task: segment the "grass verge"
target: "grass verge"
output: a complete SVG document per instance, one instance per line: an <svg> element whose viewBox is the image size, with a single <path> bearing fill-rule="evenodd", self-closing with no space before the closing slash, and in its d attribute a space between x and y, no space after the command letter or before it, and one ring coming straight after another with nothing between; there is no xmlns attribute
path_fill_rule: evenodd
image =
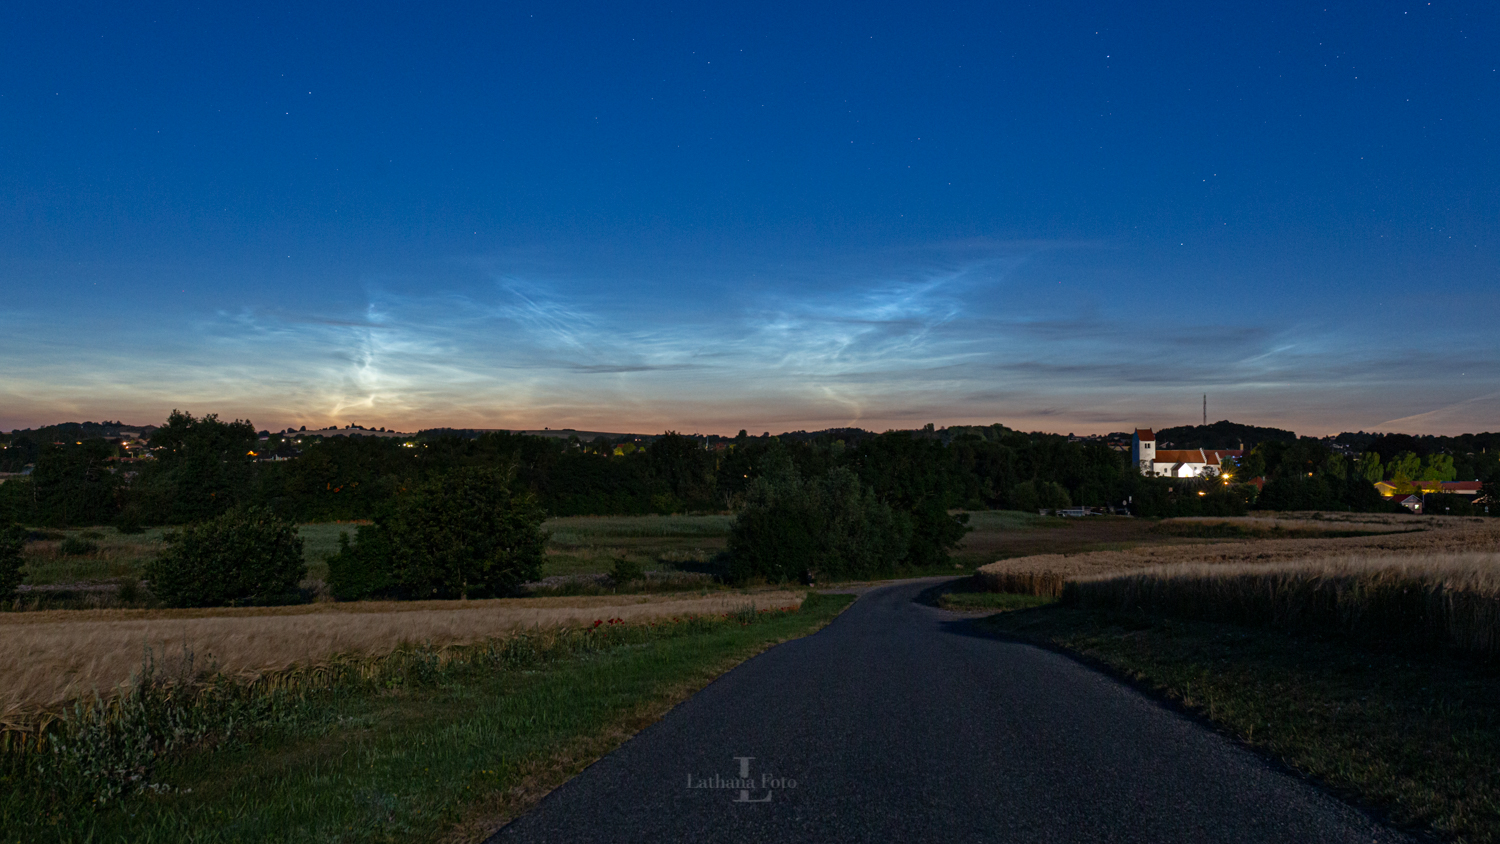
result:
<svg viewBox="0 0 1500 844"><path fill-rule="evenodd" d="M1448 840L1479 843L1500 841L1500 672L1471 660L1416 651L1383 652L1348 641L1193 621L1055 607L994 615L981 623L990 629L1075 652L1209 719L1233 737L1326 785L1343 798L1371 808L1401 827L1428 831Z"/></svg>
<svg viewBox="0 0 1500 844"><path fill-rule="evenodd" d="M534 639L523 636L444 651L407 651L341 673L319 686L290 683L221 689L219 703L147 701L149 713L133 720L126 710L111 729L82 729L55 739L47 752L72 761L47 768L36 754L8 752L0 769L0 841L417 841L478 840L723 672L766 647L818 630L853 600L847 596L812 596L796 612L743 612L643 625L610 625ZM131 751L151 730L168 740L159 753ZM96 796L119 794L100 806Z"/></svg>
<svg viewBox="0 0 1500 844"><path fill-rule="evenodd" d="M937 604L940 608L958 611L1009 611L1033 608L1051 603L1056 599L1027 594L984 592L945 592L938 597Z"/></svg>

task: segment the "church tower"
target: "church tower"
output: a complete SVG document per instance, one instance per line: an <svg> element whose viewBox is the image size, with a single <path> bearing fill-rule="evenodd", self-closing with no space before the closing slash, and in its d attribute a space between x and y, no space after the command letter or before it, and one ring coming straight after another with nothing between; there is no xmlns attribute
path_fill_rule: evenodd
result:
<svg viewBox="0 0 1500 844"><path fill-rule="evenodd" d="M1153 465L1156 458L1156 439L1153 429L1136 429L1132 440L1131 451L1132 461L1143 474L1149 475L1154 474Z"/></svg>

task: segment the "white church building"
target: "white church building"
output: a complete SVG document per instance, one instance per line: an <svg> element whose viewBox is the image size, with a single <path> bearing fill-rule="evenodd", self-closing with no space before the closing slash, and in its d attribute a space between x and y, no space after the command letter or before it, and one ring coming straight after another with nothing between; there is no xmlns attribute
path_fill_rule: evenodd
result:
<svg viewBox="0 0 1500 844"><path fill-rule="evenodd" d="M1153 429L1136 429L1132 439L1131 452L1132 461L1144 475L1183 478L1199 477L1218 473L1221 461L1231 457L1238 458L1244 454L1242 449L1230 450L1218 449L1158 450Z"/></svg>

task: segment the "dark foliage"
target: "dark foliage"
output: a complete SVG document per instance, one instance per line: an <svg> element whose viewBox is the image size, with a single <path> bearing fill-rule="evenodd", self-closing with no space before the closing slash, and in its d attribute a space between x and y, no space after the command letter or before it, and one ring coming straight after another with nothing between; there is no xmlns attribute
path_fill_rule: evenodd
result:
<svg viewBox="0 0 1500 844"><path fill-rule="evenodd" d="M638 562L632 560L623 554L616 558L609 574L611 581L618 586L641 580L645 578L644 567Z"/></svg>
<svg viewBox="0 0 1500 844"><path fill-rule="evenodd" d="M341 552L330 560L330 589L339 597L356 598L379 594L408 598L498 597L512 592L523 582L539 578L547 534L540 528L545 515L530 493L513 491L513 476L480 468L463 468L441 475L399 496L370 526L361 526L353 543L341 540Z"/></svg>
<svg viewBox="0 0 1500 844"><path fill-rule="evenodd" d="M18 524L10 524L0 529L0 601L8 601L13 598L24 576L22 550L28 534L25 528Z"/></svg>
<svg viewBox="0 0 1500 844"><path fill-rule="evenodd" d="M35 488L30 478L11 479L0 484L0 524L9 524L13 522L25 524L36 524L41 521L37 518Z"/></svg>
<svg viewBox="0 0 1500 844"><path fill-rule="evenodd" d="M391 499L416 473L417 456L397 442L379 438L349 436L332 438L304 449L301 455L291 461L261 464L256 499L302 521L350 520L368 518L378 507Z"/></svg>
<svg viewBox="0 0 1500 844"><path fill-rule="evenodd" d="M1432 438L1421 438L1403 434L1386 434L1374 438L1363 450L1379 454L1383 462L1388 463L1404 452L1410 452L1422 457L1434 451Z"/></svg>
<svg viewBox="0 0 1500 844"><path fill-rule="evenodd" d="M106 440L92 439L75 443L49 444L42 447L30 480L35 498L35 507L44 524L55 526L108 524L116 513L116 493L118 479L109 463L117 454L117 448Z"/></svg>
<svg viewBox="0 0 1500 844"><path fill-rule="evenodd" d="M963 505L964 479L940 439L916 436L910 432L891 432L866 441L855 450L850 462L864 484L874 490L877 498L902 519L910 522L910 545L902 561L909 566L930 566L947 563L949 551L957 545L968 531L966 515L953 516L948 510Z"/></svg>
<svg viewBox="0 0 1500 844"><path fill-rule="evenodd" d="M1429 515L1445 515L1464 516L1481 515L1485 514L1484 504L1476 506L1469 496L1451 494L1434 493L1423 496L1423 513Z"/></svg>
<svg viewBox="0 0 1500 844"><path fill-rule="evenodd" d="M1170 443L1172 448L1183 449L1205 448L1210 449L1250 449L1264 442L1296 442L1298 438L1294 432L1280 429L1239 424L1225 420L1207 425L1171 427L1155 432L1159 442Z"/></svg>
<svg viewBox="0 0 1500 844"><path fill-rule="evenodd" d="M164 603L177 607L272 603L289 600L306 571L303 555L303 542L292 522L279 518L263 507L235 508L215 518L188 526L166 538L169 546L162 555L146 564L145 574L153 594Z"/></svg>
<svg viewBox="0 0 1500 844"><path fill-rule="evenodd" d="M388 532L373 525L364 525L357 528L355 540L351 543L348 533L340 533L340 552L328 557L328 590L339 600L359 600L388 594L392 591L391 548L387 540Z"/></svg>
<svg viewBox="0 0 1500 844"><path fill-rule="evenodd" d="M6 465L36 465L34 476L0 484L0 520L61 526L112 522L122 529L203 520L236 505L260 504L298 522L369 518L411 490L458 469L512 470L514 490L528 492L550 516L607 515L738 510L773 460L786 458L804 478L821 478L837 467L848 468L912 529L911 558L939 565L963 531L953 509L1041 509L1071 505L1128 505L1139 515L1171 515L1237 509L1233 499L1253 500L1253 492L1224 497L1216 486L1184 493L1187 485L1144 478L1104 442L1014 431L999 424L876 434L856 429L711 439L668 432L657 437L599 436L592 441L491 431L428 431L410 441L354 435L283 443L279 434L260 444L249 421L224 422L175 412L151 437L157 460L118 463L104 435L119 433L115 423L85 423L7 435ZM1388 508L1374 493L1370 480L1397 476L1500 482L1500 433L1424 438L1368 434L1344 435L1388 453L1385 458L1336 455L1325 443L1274 429L1222 423L1162 430L1185 445L1254 446L1235 473L1236 480L1307 478L1277 484L1262 506L1317 506L1354 511ZM255 451L289 454L290 460L256 463ZM82 438L54 446L64 428Z"/></svg>
<svg viewBox="0 0 1500 844"><path fill-rule="evenodd" d="M213 413L196 420L192 415L173 410L166 424L152 432L149 442L155 459L145 463L132 489L123 518L137 524L179 524L203 520L218 515L239 504L249 503L254 475L253 450L257 443L256 430L248 420L222 422Z"/></svg>
<svg viewBox="0 0 1500 844"><path fill-rule="evenodd" d="M780 458L752 484L746 505L739 511L728 540L728 578L739 583L757 578L776 583L869 577L890 573L911 562L912 520L908 514L896 513L847 469L839 468L813 480L805 480L787 458Z"/></svg>
<svg viewBox="0 0 1500 844"><path fill-rule="evenodd" d="M1204 516L1241 516L1246 514L1254 500L1256 488L1250 485L1226 485L1217 480L1201 479L1142 478L1131 496L1131 510L1135 515L1156 518Z"/></svg>

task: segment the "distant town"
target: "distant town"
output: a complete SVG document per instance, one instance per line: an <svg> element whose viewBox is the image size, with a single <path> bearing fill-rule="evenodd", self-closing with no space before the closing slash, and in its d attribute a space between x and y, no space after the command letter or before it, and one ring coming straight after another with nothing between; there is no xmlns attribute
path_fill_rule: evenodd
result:
<svg viewBox="0 0 1500 844"><path fill-rule="evenodd" d="M1066 467L1070 461L1099 462L1102 448L1147 478L1212 483L1202 496L1232 488L1246 505L1276 510L1315 506L1367 509L1377 505L1396 505L1416 513L1437 505L1447 510L1487 512L1500 474L1500 433L1482 433L1448 437L1359 432L1316 438L1300 437L1291 431L1229 422L1085 435L1016 432L1002 425L934 427L878 433L854 427L734 436L669 432L654 434L549 428L522 430L435 428L404 432L354 423L317 429L256 430L248 423L178 415L166 427L115 422L73 422L0 434L0 482L30 478L49 452L60 460L73 451L90 451L86 462L111 476L111 498L122 509L146 463L180 447L183 434L170 428L229 430L245 451L225 458L256 465L294 463L314 449L322 462L345 462L355 453L323 444L362 441L410 451L442 442L470 443L447 448L530 450L592 458L642 458L605 473L618 476L603 483L613 491L601 498L598 490L551 504L555 513L601 514L732 507L740 484L724 476L724 458L697 458L695 473L711 480L685 486L658 465L664 448L721 454L774 441L784 447L838 455L896 435L934 444L953 457L975 446L993 449L1010 465L997 475L969 469L968 491L948 503L953 506L1006 506L1061 510L1076 514L1140 511L1132 486L1115 477L1113 469L1095 471L1093 481ZM555 477L535 480L539 494L576 483L562 480L575 461L550 459ZM355 466L334 465L324 491L360 484ZM378 448L360 450L359 462L391 462L385 474L415 471ZM1075 458L1054 454L1040 463L1020 452L1053 452L1065 443ZM1176 488L1163 487L1165 496L1181 500ZM240 490L227 498L264 495ZM1289 471L1293 462L1306 471Z"/></svg>

